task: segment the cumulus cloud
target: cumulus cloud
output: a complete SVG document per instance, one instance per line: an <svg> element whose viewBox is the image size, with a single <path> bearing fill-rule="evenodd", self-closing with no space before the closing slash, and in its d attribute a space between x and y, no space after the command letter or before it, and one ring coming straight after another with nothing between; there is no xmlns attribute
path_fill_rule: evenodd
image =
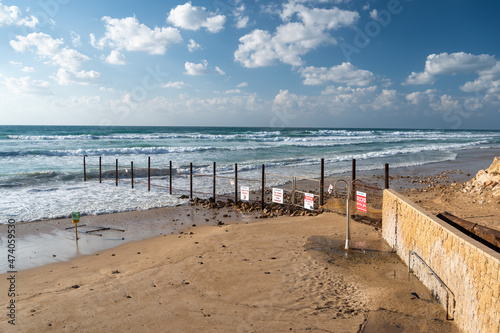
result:
<svg viewBox="0 0 500 333"><path fill-rule="evenodd" d="M225 75L225 72L218 67L217 66L213 69L208 68L208 62L204 60L203 59L201 63L191 63L186 61L185 66L186 71L185 74L193 76L208 75Z"/></svg>
<svg viewBox="0 0 500 333"><path fill-rule="evenodd" d="M291 2L284 5L280 15L284 23L276 28L275 32L271 34L269 31L257 29L239 39L240 44L234 54L234 58L244 66L250 68L269 66L278 61L295 66L303 65L302 56L322 45L336 43L335 39L330 35L330 31L341 27L352 26L359 18L359 14L353 11L341 10L335 7L330 9L309 8L301 4ZM292 21L296 16L299 21Z"/></svg>
<svg viewBox="0 0 500 333"><path fill-rule="evenodd" d="M248 85L248 83L247 82L243 82L237 85L238 88L247 87Z"/></svg>
<svg viewBox="0 0 500 333"><path fill-rule="evenodd" d="M52 78L62 85L78 84L85 85L97 82L100 77L100 73L95 71L88 71L80 70L82 63L89 60L89 57L80 53L74 49L64 48L64 43L62 39L53 39L50 35L43 33L32 33L26 36L16 36L16 40L11 40L10 44L13 49L19 52L24 52L31 49L39 58L45 59L47 63L60 67L58 71Z"/></svg>
<svg viewBox="0 0 500 333"><path fill-rule="evenodd" d="M108 56L106 57L105 62L109 64L120 65L125 65L126 63L126 57L118 51L116 50L112 50Z"/></svg>
<svg viewBox="0 0 500 333"><path fill-rule="evenodd" d="M198 49L200 49L202 48L200 44L199 44L195 41L192 39L190 39L188 44L188 48L189 52L193 52Z"/></svg>
<svg viewBox="0 0 500 333"><path fill-rule="evenodd" d="M31 33L26 36L16 36L16 40L11 40L10 44L13 49L19 52L24 52L30 49L34 49L36 54L42 58L47 59L49 63L71 70L76 70L81 66L82 62L89 60L90 58L73 49L70 49L66 47L62 47L64 43L62 39L53 39L50 35L43 33Z"/></svg>
<svg viewBox="0 0 500 333"><path fill-rule="evenodd" d="M39 21L35 16L26 16L22 17L20 8L16 6L9 6L3 5L0 1L0 27L9 25L24 26L32 28L35 28Z"/></svg>
<svg viewBox="0 0 500 333"><path fill-rule="evenodd" d="M435 82L435 75L452 75L464 73L476 72L490 68L494 66L496 62L495 57L487 54L475 55L469 53L459 52L450 54L445 52L440 54L432 54L427 57L424 72L417 73L413 71L403 84L407 85L432 84Z"/></svg>
<svg viewBox="0 0 500 333"><path fill-rule="evenodd" d="M23 71L21 72L29 73L33 72L36 70L32 67L28 66L25 66L19 70Z"/></svg>
<svg viewBox="0 0 500 333"><path fill-rule="evenodd" d="M237 7L233 10L233 14L235 18L236 24L236 28L240 29L248 27L247 26L249 21L249 17L244 14L246 8L244 4L241 4L241 5ZM236 1L237 5L240 2Z"/></svg>
<svg viewBox="0 0 500 333"><path fill-rule="evenodd" d="M10 92L17 94L24 94L47 95L52 94L50 83L46 81L40 80L35 80L28 76L20 78L13 78L5 77L0 74L0 84L4 85Z"/></svg>
<svg viewBox="0 0 500 333"><path fill-rule="evenodd" d="M80 47L82 44L81 40L81 36L75 32L73 31L71 31L71 42L74 48L75 47Z"/></svg>
<svg viewBox="0 0 500 333"><path fill-rule="evenodd" d="M332 81L338 83L357 86L366 86L371 84L374 80L374 74L370 71L358 69L349 62L345 62L340 65L329 68L323 67L317 67L311 66L300 69L301 75L304 79L303 84L308 85L322 85Z"/></svg>
<svg viewBox="0 0 500 333"><path fill-rule="evenodd" d="M180 89L184 87L189 87L190 85L182 81L171 81L161 85L164 88L169 88Z"/></svg>
<svg viewBox="0 0 500 333"><path fill-rule="evenodd" d="M423 92L413 92L409 94L407 94L405 98L410 104L417 105L427 105L432 102L434 102L437 96L436 95L437 91L434 89L429 89Z"/></svg>
<svg viewBox="0 0 500 333"><path fill-rule="evenodd" d="M83 85L95 84L98 83L101 75L99 72L93 71L83 71L85 70L78 71L74 71L63 68L60 68L55 75L50 77L55 80L59 85L65 86L74 84Z"/></svg>
<svg viewBox="0 0 500 333"><path fill-rule="evenodd" d="M101 19L105 23L106 29L105 36L98 40L92 33L90 36L92 46L98 49L103 49L107 46L117 50L136 51L141 51L146 52L152 55L160 55L165 54L167 47L172 43L177 43L183 41L178 29L170 27L156 27L152 29L141 23L134 17L130 17L118 19L105 16Z"/></svg>
<svg viewBox="0 0 500 333"><path fill-rule="evenodd" d="M218 15L215 13L207 12L205 7L192 6L190 1L183 5L179 5L171 10L166 20L175 26L183 29L196 31L203 27L210 32L215 33L220 32L224 27L226 19L225 15Z"/></svg>

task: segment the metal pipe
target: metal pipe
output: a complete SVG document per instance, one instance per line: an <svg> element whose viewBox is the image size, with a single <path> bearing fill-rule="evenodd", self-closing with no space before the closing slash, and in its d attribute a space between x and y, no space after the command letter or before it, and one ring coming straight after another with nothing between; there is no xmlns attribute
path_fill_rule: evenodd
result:
<svg viewBox="0 0 500 333"><path fill-rule="evenodd" d="M131 187L133 190L134 186L134 174L133 169L134 171L133 166L133 161L131 161Z"/></svg>
<svg viewBox="0 0 500 333"><path fill-rule="evenodd" d="M265 166L266 165L262 164L262 176L261 193L261 209L264 210L265 202L264 204L265 194Z"/></svg>
<svg viewBox="0 0 500 333"><path fill-rule="evenodd" d="M454 320L454 318L450 318L449 313L449 295L448 291L452 294L453 298L453 308L455 308L455 296L453 292L449 288L439 277L427 264L422 258L413 251L409 249L408 256L408 273L412 272L411 271L411 266L410 255L412 254L424 264L435 278L444 290L445 290L446 294L446 319L449 320Z"/></svg>
<svg viewBox="0 0 500 333"><path fill-rule="evenodd" d="M216 200L216 163L214 160L213 165L213 197L214 203Z"/></svg>
<svg viewBox="0 0 500 333"><path fill-rule="evenodd" d="M356 159L352 159L352 168L351 185L351 192L352 190L351 197L353 198L355 197L356 189L355 183L356 179Z"/></svg>
<svg viewBox="0 0 500 333"><path fill-rule="evenodd" d="M321 206L323 206L324 202L324 158L322 158L321 161L321 175L320 182L319 201L320 201L319 204Z"/></svg>
<svg viewBox="0 0 500 333"><path fill-rule="evenodd" d="M235 204L237 204L238 200L238 165L239 164L235 163Z"/></svg>
<svg viewBox="0 0 500 333"><path fill-rule="evenodd" d="M115 174L116 182L116 186L118 186L118 159L116 159Z"/></svg>
<svg viewBox="0 0 500 333"><path fill-rule="evenodd" d="M389 165L387 162L385 165L385 189L389 189Z"/></svg>
<svg viewBox="0 0 500 333"><path fill-rule="evenodd" d="M150 183L151 177L150 178L151 173L150 175L151 163L151 159L149 155L148 158L148 191L150 191L151 187L151 181Z"/></svg>
<svg viewBox="0 0 500 333"><path fill-rule="evenodd" d="M84 155L83 157L83 161L84 177L84 182L88 181L87 180L86 173L86 159L87 155Z"/></svg>
<svg viewBox="0 0 500 333"><path fill-rule="evenodd" d="M193 165L191 161L190 166L190 198L192 201L193 197Z"/></svg>
<svg viewBox="0 0 500 333"><path fill-rule="evenodd" d="M351 238L350 223L350 197L349 193L350 193L349 187L349 183L347 182L346 181L347 189L346 208L346 238L345 249L348 250L350 249Z"/></svg>
<svg viewBox="0 0 500 333"><path fill-rule="evenodd" d="M102 183L102 158L103 157L99 156L99 183Z"/></svg>
<svg viewBox="0 0 500 333"><path fill-rule="evenodd" d="M169 192L171 196L172 194L172 181L173 177L172 172L172 161L170 161L169 164Z"/></svg>

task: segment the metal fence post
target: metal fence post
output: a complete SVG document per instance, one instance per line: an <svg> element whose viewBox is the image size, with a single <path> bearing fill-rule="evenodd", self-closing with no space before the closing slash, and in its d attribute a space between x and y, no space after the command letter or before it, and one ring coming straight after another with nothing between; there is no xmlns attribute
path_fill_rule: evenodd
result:
<svg viewBox="0 0 500 333"><path fill-rule="evenodd" d="M266 165L262 164L262 177L261 194L261 209L264 210L265 202L264 203L265 195L265 166Z"/></svg>
<svg viewBox="0 0 500 333"><path fill-rule="evenodd" d="M322 158L321 161L321 176L320 180L319 199L319 205L322 206L323 206L324 202L324 158Z"/></svg>
<svg viewBox="0 0 500 333"><path fill-rule="evenodd" d="M193 197L193 165L191 161L190 166L190 198L192 201Z"/></svg>
<svg viewBox="0 0 500 333"><path fill-rule="evenodd" d="M355 186L356 174L356 159L352 159L352 169L351 186L351 197L353 198L357 197L355 196L356 192Z"/></svg>
<svg viewBox="0 0 500 333"><path fill-rule="evenodd" d="M213 162L213 197L214 203L216 200L216 162Z"/></svg>
<svg viewBox="0 0 500 333"><path fill-rule="evenodd" d="M173 178L172 171L172 161L170 161L169 164L169 192L171 196L172 194L172 182Z"/></svg>
<svg viewBox="0 0 500 333"><path fill-rule="evenodd" d="M116 159L115 175L116 181L116 186L118 186L118 159Z"/></svg>
<svg viewBox="0 0 500 333"><path fill-rule="evenodd" d="M148 191L150 191L151 187L151 181L150 183L151 177L150 178L151 173L150 175L151 163L151 159L149 155L148 158Z"/></svg>
<svg viewBox="0 0 500 333"><path fill-rule="evenodd" d="M87 181L86 172L86 159L87 155L84 155L83 157L83 161L84 181L85 182Z"/></svg>
<svg viewBox="0 0 500 333"><path fill-rule="evenodd" d="M103 157L99 156L99 183L102 183L102 158Z"/></svg>
<svg viewBox="0 0 500 333"><path fill-rule="evenodd" d="M385 189L389 189L389 165L387 162L385 165Z"/></svg>
<svg viewBox="0 0 500 333"><path fill-rule="evenodd" d="M134 172L133 165L133 161L131 161L131 187L133 190L134 186Z"/></svg>
<svg viewBox="0 0 500 333"><path fill-rule="evenodd" d="M235 204L237 204L238 200L238 165L239 164L235 163Z"/></svg>

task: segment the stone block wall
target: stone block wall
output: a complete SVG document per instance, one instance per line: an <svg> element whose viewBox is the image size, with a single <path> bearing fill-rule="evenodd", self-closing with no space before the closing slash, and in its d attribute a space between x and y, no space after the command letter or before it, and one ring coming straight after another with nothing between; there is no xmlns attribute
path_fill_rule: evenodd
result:
<svg viewBox="0 0 500 333"><path fill-rule="evenodd" d="M412 202L407 198L393 190L384 190L383 207L383 237L391 245L406 264L413 270L415 274L438 299L446 310L446 289L448 293L448 310L450 317L454 319L458 327L465 332L489 332L500 333L500 254L467 236Z"/></svg>

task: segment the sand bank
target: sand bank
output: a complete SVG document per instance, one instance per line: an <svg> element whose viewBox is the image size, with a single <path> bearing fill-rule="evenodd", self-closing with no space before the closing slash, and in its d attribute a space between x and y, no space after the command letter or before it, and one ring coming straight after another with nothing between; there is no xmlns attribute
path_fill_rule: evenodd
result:
<svg viewBox="0 0 500 333"><path fill-rule="evenodd" d="M428 291L414 278L408 279L406 268L395 255L390 252L376 228L353 222L353 246L358 249L346 255L338 248L344 244L345 218L335 214L323 214L316 217L282 218L230 225L190 227L183 235L165 235L151 239L133 242L68 261L22 271L17 274L16 327L9 325L5 319L0 322L0 331L39 332L138 332L284 332L357 332L366 325L365 332L386 331L456 331L452 323L445 320L445 312L432 298ZM1 275L0 290L8 290L6 275ZM2 298L1 308L6 309L6 299ZM412 296L413 291L419 298Z"/></svg>

